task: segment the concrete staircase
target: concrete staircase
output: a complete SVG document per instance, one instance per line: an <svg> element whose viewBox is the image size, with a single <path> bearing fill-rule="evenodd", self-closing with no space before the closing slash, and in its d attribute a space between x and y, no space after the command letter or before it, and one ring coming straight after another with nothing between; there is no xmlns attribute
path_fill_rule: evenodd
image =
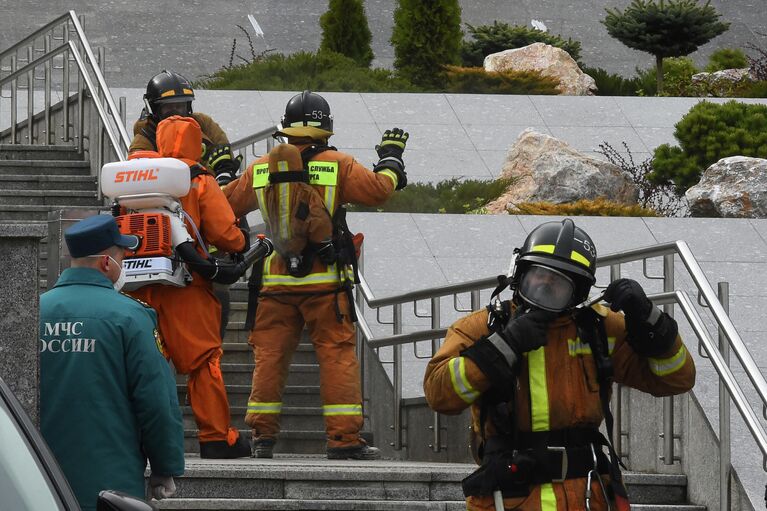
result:
<svg viewBox="0 0 767 511"><path fill-rule="evenodd" d="M72 207L99 207L103 204L97 198L96 178L91 175L89 162L85 161L83 155L74 146L46 146L12 145L0 144L0 221L5 223L26 222L43 222L47 221L49 211Z"/></svg>

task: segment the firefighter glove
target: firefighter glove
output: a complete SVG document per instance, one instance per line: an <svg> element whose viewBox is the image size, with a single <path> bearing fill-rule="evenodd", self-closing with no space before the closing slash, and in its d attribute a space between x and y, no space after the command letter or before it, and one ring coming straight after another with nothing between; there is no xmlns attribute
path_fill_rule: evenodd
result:
<svg viewBox="0 0 767 511"><path fill-rule="evenodd" d="M172 496L176 492L176 488L174 480L172 476L166 476L156 475L152 473L149 478L149 483L151 490L151 497L157 500L161 500Z"/></svg>
<svg viewBox="0 0 767 511"><path fill-rule="evenodd" d="M519 359L523 353L535 350L547 344L547 334L548 324L557 317L557 313L538 309L509 320L503 329L499 334L513 350Z"/></svg>
<svg viewBox="0 0 767 511"><path fill-rule="evenodd" d="M628 321L647 321L650 317L653 309L658 310L647 297L639 283L631 279L617 279L610 283L605 292L604 297L604 301L610 303L610 309L615 312L622 310ZM652 324L656 321L650 321Z"/></svg>
<svg viewBox="0 0 767 511"><path fill-rule="evenodd" d="M407 185L407 176L405 172L405 165L402 156L410 134L398 128L394 128L384 132L381 142L375 149L380 159L378 163L374 166L374 172L380 172L386 170L393 172L397 179L395 189L400 190Z"/></svg>
<svg viewBox="0 0 767 511"><path fill-rule="evenodd" d="M241 155L234 157L231 151L231 147L227 144L223 144L215 147L211 150L208 159L208 166L214 173L219 186L223 186L234 180L237 172L239 170L242 159Z"/></svg>

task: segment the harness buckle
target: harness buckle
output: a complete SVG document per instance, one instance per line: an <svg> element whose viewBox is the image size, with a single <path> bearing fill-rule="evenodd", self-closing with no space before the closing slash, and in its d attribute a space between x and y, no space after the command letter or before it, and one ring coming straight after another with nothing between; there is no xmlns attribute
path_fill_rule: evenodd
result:
<svg viewBox="0 0 767 511"><path fill-rule="evenodd" d="M547 449L550 452L556 452L560 453L561 457L561 477L557 479L552 478L552 483L561 483L565 481L567 475L568 469L568 457L566 448L561 446L548 446Z"/></svg>

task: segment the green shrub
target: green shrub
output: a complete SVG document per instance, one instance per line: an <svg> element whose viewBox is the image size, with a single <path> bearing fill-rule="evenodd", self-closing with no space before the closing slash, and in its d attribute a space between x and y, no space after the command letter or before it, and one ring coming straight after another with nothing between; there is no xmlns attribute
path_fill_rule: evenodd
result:
<svg viewBox="0 0 767 511"><path fill-rule="evenodd" d="M539 72L527 71L487 72L482 67L472 67L468 68L447 66L447 84L446 91L455 93L519 94L534 95L555 95L560 92L556 89L560 82L555 78L542 76Z"/></svg>
<svg viewBox="0 0 767 511"><path fill-rule="evenodd" d="M426 213L464 213L481 212L483 207L503 194L513 181L508 179L488 180L469 180L461 181L454 178L439 182L435 185L431 183L414 183L393 195L384 205L376 207L358 206L350 206L350 211L372 211Z"/></svg>
<svg viewBox="0 0 767 511"><path fill-rule="evenodd" d="M438 90L443 86L445 79L445 65L456 65L460 63L460 46L462 35L460 28L461 9L457 0L399 0L394 13L394 24L391 41L395 51L394 65L400 76L420 87Z"/></svg>
<svg viewBox="0 0 767 511"><path fill-rule="evenodd" d="M371 46L371 34L365 14L363 2L359 0L330 0L328 9L320 18L320 25L322 29L322 38L320 46L320 51L329 51L342 54L352 59L361 66L368 67L373 59L373 52Z"/></svg>
<svg viewBox="0 0 767 511"><path fill-rule="evenodd" d="M412 92L420 90L407 81L396 77L391 71L380 69L370 69L358 66L352 59L333 52L300 52L287 56L280 54L271 54L257 61L227 69L222 69L197 86L204 88L217 89L295 90L339 91L354 92Z"/></svg>
<svg viewBox="0 0 767 511"><path fill-rule="evenodd" d="M484 59L487 55L510 49L523 47L538 42L549 44L567 51L577 63L580 59L581 43L570 38L566 40L559 36L521 25L512 26L506 23L494 21L493 25L474 26L466 24L469 33L474 39L470 41L463 41L461 51L464 66L482 66Z"/></svg>
<svg viewBox="0 0 767 511"><path fill-rule="evenodd" d="M658 183L673 182L677 189L681 192L698 183L702 172L721 158L738 155L762 158L767 157L767 106L763 105L742 103L735 101L719 104L703 101L694 106L675 126L675 137L679 143L679 147L664 144L655 149L653 161L653 171L647 178Z"/></svg>
<svg viewBox="0 0 767 511"><path fill-rule="evenodd" d="M601 96L637 96L643 85L641 78L637 76L633 78L626 78L617 74L612 74L601 68L596 68L582 67L583 72L594 78L598 90L597 94Z"/></svg>
<svg viewBox="0 0 767 511"><path fill-rule="evenodd" d="M509 214L522 215L577 216L612 216L635 217L657 217L656 211L636 205L628 205L611 201L605 198L591 199L582 199L575 202L556 204L549 202L528 202L515 205L514 209L509 210Z"/></svg>
<svg viewBox="0 0 767 511"><path fill-rule="evenodd" d="M713 52L709 58L708 64L705 68L705 72L714 72L726 69L735 69L748 67L748 61L744 52L739 49L722 48Z"/></svg>
<svg viewBox="0 0 767 511"><path fill-rule="evenodd" d="M767 81L758 81L756 82L745 82L741 84L734 90L733 95L738 97L749 98L767 98Z"/></svg>
<svg viewBox="0 0 767 511"><path fill-rule="evenodd" d="M688 57L674 57L663 59L664 81L664 88L662 96L684 97L685 96L700 96L698 89L692 83L692 76L699 72L692 59Z"/></svg>

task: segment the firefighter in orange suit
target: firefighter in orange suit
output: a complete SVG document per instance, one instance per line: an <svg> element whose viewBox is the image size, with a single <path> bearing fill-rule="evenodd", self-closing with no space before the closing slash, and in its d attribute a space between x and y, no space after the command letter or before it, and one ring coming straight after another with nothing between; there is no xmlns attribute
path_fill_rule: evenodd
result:
<svg viewBox="0 0 767 511"><path fill-rule="evenodd" d="M132 295L150 304L158 313L160 330L167 345L167 351L177 371L182 374L188 374L188 394L199 431L200 455L204 458L232 458L250 456L250 447L246 438L240 437L238 430L230 427L230 410L220 367L221 350L220 323L220 306L212 291L211 282L193 271L192 282L182 288L160 285L149 285L131 292ZM188 164L193 176L189 193L179 200L187 216L187 230L194 236L195 230L199 231L204 244L214 244L224 250L235 253L245 250L248 244L245 235L236 225L235 217L214 177L198 164L202 136L199 124L193 118L172 116L160 122L157 128L157 145L160 156L177 158ZM195 247L203 255L205 250L198 242Z"/></svg>
<svg viewBox="0 0 767 511"><path fill-rule="evenodd" d="M613 419L608 406L612 381L658 396L676 395L691 390L695 379L694 362L678 335L675 320L652 305L639 284L631 279L619 279L608 285L603 298L610 306L581 306L595 281L596 250L589 236L569 219L541 224L530 233L521 248L515 249L510 278L500 277L496 294L509 284L514 296L510 301L497 301L459 320L449 328L444 343L428 364L424 382L425 395L431 407L440 413L457 414L471 405L472 419L472 451L480 467L462 482L468 510L606 510L608 500L613 510L628 511L629 506L617 455L598 428L604 419L610 433Z"/></svg>
<svg viewBox="0 0 767 511"><path fill-rule="evenodd" d="M327 258L316 245L303 252L301 267L292 270L289 259L276 252L266 260L254 327L248 342L253 346L256 365L245 422L253 428L254 457L270 457L279 432L283 390L291 359L305 324L316 351L320 368L321 393L327 436L327 457L333 459L378 459L379 450L366 444L359 434L363 421L359 367L355 352L354 312L350 301L356 261L350 235L345 224L343 203L378 205L407 184L402 155L409 135L399 129L387 130L376 149L380 158L372 172L355 161L353 157L327 145L327 140L334 133L329 104L318 94L305 91L293 97L287 104L278 135L287 137L289 143L299 148L310 184L317 192L333 221L333 246L336 256ZM224 190L236 215L241 216L266 204L266 192L280 173L269 173L269 156L259 159L235 182ZM269 225L274 238L274 225Z"/></svg>
<svg viewBox="0 0 767 511"><path fill-rule="evenodd" d="M145 105L139 118L133 125L134 137L129 148L129 155L141 151L157 151L157 124L172 115L191 117L199 124L202 131L202 148L198 161L213 172L220 186L224 186L235 179L241 163L242 156L234 157L227 136L221 127L209 115L199 112L193 112L192 103L195 98L194 91L189 81L182 75L170 70L164 70L152 78L148 83L143 98ZM230 303L229 286L221 284L213 283L214 293L221 303L222 310L221 323L221 335L223 338L228 323ZM226 256L212 246L208 250L217 257ZM240 224L245 227L245 223L243 219Z"/></svg>

